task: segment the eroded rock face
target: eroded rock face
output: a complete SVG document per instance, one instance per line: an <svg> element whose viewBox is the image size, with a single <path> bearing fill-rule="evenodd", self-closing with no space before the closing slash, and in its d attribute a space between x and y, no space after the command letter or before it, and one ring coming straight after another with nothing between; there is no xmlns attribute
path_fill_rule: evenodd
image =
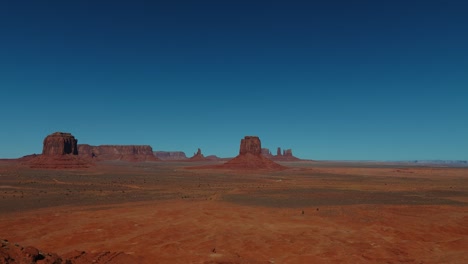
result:
<svg viewBox="0 0 468 264"><path fill-rule="evenodd" d="M159 160L154 156L152 147L148 145L105 145L93 146L85 144L79 144L78 147L80 155L95 158L99 160L115 160L138 161L154 161Z"/></svg>
<svg viewBox="0 0 468 264"><path fill-rule="evenodd" d="M261 155L261 142L258 136L245 136L244 139L241 139L240 148L239 154L242 155L249 153L253 155Z"/></svg>
<svg viewBox="0 0 468 264"><path fill-rule="evenodd" d="M71 133L57 132L49 135L44 139L43 144L43 149L42 154L48 156L63 155L70 154L74 155L78 155L77 140Z"/></svg>

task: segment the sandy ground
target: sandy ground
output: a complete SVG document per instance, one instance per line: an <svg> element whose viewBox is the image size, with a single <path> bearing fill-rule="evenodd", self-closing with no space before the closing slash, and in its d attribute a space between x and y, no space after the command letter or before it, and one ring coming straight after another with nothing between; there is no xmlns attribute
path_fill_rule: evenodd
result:
<svg viewBox="0 0 468 264"><path fill-rule="evenodd" d="M102 163L91 169L69 171L33 170L5 161L0 161L0 237L26 246L31 245L48 252L63 254L76 250L92 252L105 251L120 251L143 257L145 263L468 263L468 168L437 168L338 163L282 163L291 169L277 172L261 172L184 169L195 163L159 162L131 163Z"/></svg>

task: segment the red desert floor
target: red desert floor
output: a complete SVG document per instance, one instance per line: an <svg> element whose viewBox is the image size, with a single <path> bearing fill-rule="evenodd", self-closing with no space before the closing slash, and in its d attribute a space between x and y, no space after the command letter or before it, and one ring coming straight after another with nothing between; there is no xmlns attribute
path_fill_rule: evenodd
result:
<svg viewBox="0 0 468 264"><path fill-rule="evenodd" d="M468 263L468 168L454 168L406 167L382 164L309 162L281 163L290 168L282 171L242 171L207 169L185 169L198 164L190 163L162 162L127 163L121 162L100 163L96 167L79 170L46 170L30 169L13 162L0 161L0 238L61 255L77 250L92 252L110 251L121 252L140 257L142 263Z"/></svg>

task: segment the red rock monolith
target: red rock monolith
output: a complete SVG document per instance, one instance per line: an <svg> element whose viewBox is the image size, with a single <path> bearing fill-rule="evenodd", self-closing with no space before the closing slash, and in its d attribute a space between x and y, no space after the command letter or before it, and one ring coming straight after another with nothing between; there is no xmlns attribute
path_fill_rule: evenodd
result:
<svg viewBox="0 0 468 264"><path fill-rule="evenodd" d="M43 149L42 154L48 156L61 155L70 154L74 155L78 155L77 140L71 133L57 132L49 135L44 139L43 144Z"/></svg>
<svg viewBox="0 0 468 264"><path fill-rule="evenodd" d="M221 165L217 165L197 167L192 167L192 169L219 169L248 170L283 170L287 168L276 163L262 155L261 140L256 136L246 136L241 141L240 146L239 155L232 159Z"/></svg>
<svg viewBox="0 0 468 264"><path fill-rule="evenodd" d="M24 163L32 168L51 169L74 169L87 168L93 165L91 160L78 156L77 139L70 133L56 132L49 135L44 139L42 155L36 155L23 159Z"/></svg>
<svg viewBox="0 0 468 264"><path fill-rule="evenodd" d="M255 136L245 136L244 139L241 139L240 148L239 154L241 155L249 153L253 155L261 155L261 143L259 137Z"/></svg>
<svg viewBox="0 0 468 264"><path fill-rule="evenodd" d="M206 158L202 153L200 148L199 147L196 153L194 153L194 155L188 160L191 161L208 161L211 159Z"/></svg>

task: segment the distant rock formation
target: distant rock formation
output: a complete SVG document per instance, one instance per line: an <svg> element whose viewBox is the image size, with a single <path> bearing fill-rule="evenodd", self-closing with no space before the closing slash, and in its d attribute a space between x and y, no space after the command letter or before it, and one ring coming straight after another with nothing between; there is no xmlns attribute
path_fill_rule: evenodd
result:
<svg viewBox="0 0 468 264"><path fill-rule="evenodd" d="M211 159L206 158L202 153L200 148L199 147L196 153L194 153L194 155L188 160L191 161L208 161Z"/></svg>
<svg viewBox="0 0 468 264"><path fill-rule="evenodd" d="M276 170L283 169L286 168L274 162L267 158L262 155L261 144L259 137L255 136L245 136L241 141L239 155L233 159L222 165L227 168L242 169L272 169Z"/></svg>
<svg viewBox="0 0 468 264"><path fill-rule="evenodd" d="M246 136L241 141L239 155L219 167L224 168L230 169L253 170L282 170L287 168L276 163L262 155L261 142L258 136Z"/></svg>
<svg viewBox="0 0 468 264"><path fill-rule="evenodd" d="M8 240L0 239L0 263L19 263L17 264L26 263L30 264L41 263L46 263L57 264L61 263L80 264L94 263L98 264L111 263L141 263L142 258L120 252L97 252L89 253L82 251L75 251L67 254L62 257L54 253L45 253L34 247L29 246L25 247L19 245L15 243L10 243Z"/></svg>
<svg viewBox="0 0 468 264"><path fill-rule="evenodd" d="M42 154L47 156L62 155L69 154L78 155L77 140L71 133L57 132L49 135L44 139L43 144L43 149Z"/></svg>
<svg viewBox="0 0 468 264"><path fill-rule="evenodd" d="M292 150L290 149L285 149L287 150L283 150L283 156L292 156Z"/></svg>
<svg viewBox="0 0 468 264"><path fill-rule="evenodd" d="M268 158L272 157L273 155L272 156L271 151L267 148L262 148L261 151L262 155Z"/></svg>
<svg viewBox="0 0 468 264"><path fill-rule="evenodd" d="M277 148L277 153L276 155L272 155L270 151L267 149L262 149L262 155L274 161L299 161L300 159L294 156L291 149L286 149L282 151L280 147Z"/></svg>
<svg viewBox="0 0 468 264"><path fill-rule="evenodd" d="M91 160L78 156L79 153L77 145L77 139L69 133L60 132L56 132L49 135L44 138L42 155L34 155L24 158L23 161L32 168L55 169L68 169L87 168L91 166L92 164Z"/></svg>
<svg viewBox="0 0 468 264"><path fill-rule="evenodd" d="M105 145L93 146L86 144L78 144L78 151L80 155L92 158L99 160L112 160L135 161L157 161L159 160L153 153L152 147L148 145Z"/></svg>
<svg viewBox="0 0 468 264"><path fill-rule="evenodd" d="M205 157L205 158L209 160L216 161L222 160L223 159L215 155L210 155Z"/></svg>
<svg viewBox="0 0 468 264"><path fill-rule="evenodd" d="M169 160L167 161L174 160L184 160L188 159L185 153L181 151L154 151L154 156L161 160Z"/></svg>

